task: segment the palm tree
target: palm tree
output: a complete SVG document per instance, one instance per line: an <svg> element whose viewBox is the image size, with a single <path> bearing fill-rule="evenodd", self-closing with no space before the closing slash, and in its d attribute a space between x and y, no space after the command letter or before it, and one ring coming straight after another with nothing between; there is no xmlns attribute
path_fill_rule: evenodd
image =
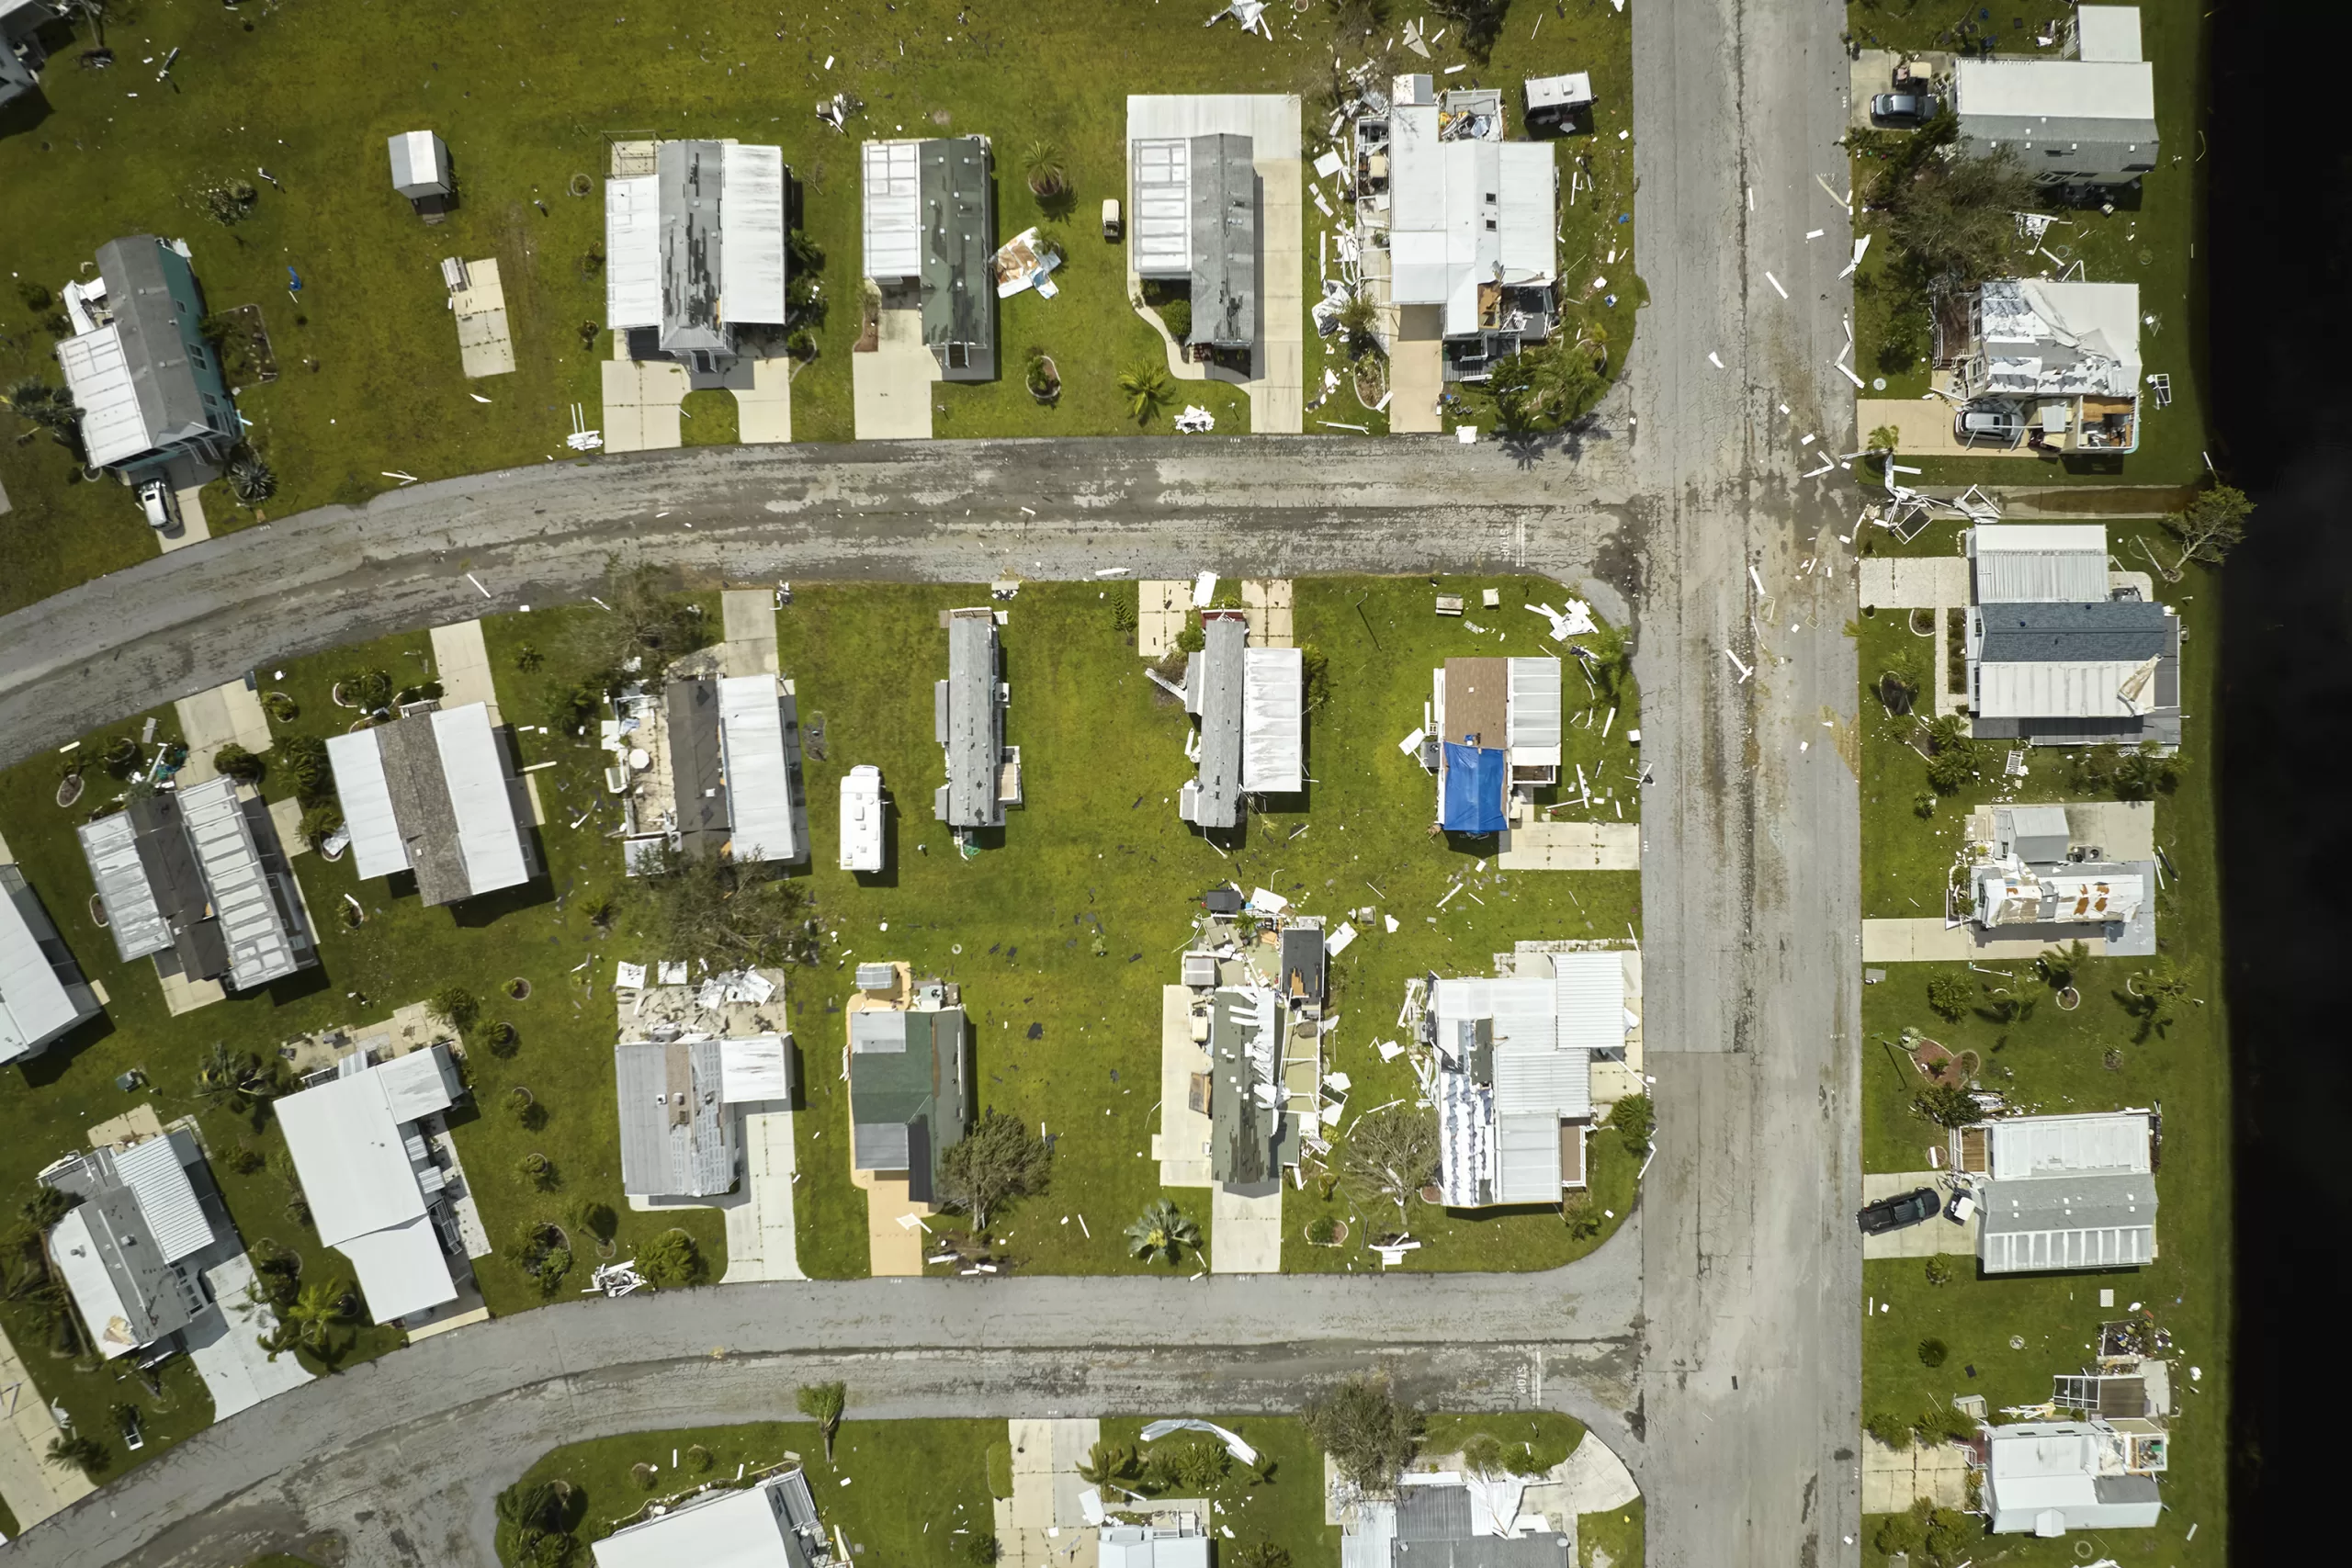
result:
<svg viewBox="0 0 2352 1568"><path fill-rule="evenodd" d="M333 1326L345 1316L343 1298L348 1287L344 1281L306 1283L294 1301L284 1311L283 1316L301 1345L316 1350L321 1345Z"/></svg>
<svg viewBox="0 0 2352 1568"><path fill-rule="evenodd" d="M217 1040L203 1058L196 1076L196 1092L200 1099L222 1105L232 1111L243 1112L258 1098L259 1061L252 1053L233 1050Z"/></svg>
<svg viewBox="0 0 2352 1568"><path fill-rule="evenodd" d="M239 502L247 506L254 506L268 499L276 492L277 482L273 469L258 457L249 453L239 456L231 465L228 475L232 492Z"/></svg>
<svg viewBox="0 0 2352 1568"><path fill-rule="evenodd" d="M1147 423L1159 409L1165 406L1172 395L1165 366L1147 363L1135 366L1120 374L1118 388L1131 415L1139 423Z"/></svg>
<svg viewBox="0 0 2352 1568"><path fill-rule="evenodd" d="M1181 1212L1171 1201L1164 1197L1155 1201L1141 1216L1125 1229L1132 1254L1141 1260L1177 1262L1184 1250L1200 1251L1200 1235L1197 1224Z"/></svg>
<svg viewBox="0 0 2352 1568"><path fill-rule="evenodd" d="M1041 140L1031 142L1024 151L1023 161L1026 183L1033 195L1043 200L1065 195L1070 187L1060 147L1049 140Z"/></svg>

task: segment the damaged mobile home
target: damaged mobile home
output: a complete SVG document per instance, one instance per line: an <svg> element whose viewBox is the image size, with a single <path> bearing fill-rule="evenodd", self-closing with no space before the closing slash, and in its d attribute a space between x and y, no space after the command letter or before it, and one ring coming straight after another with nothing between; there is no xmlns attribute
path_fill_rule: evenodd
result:
<svg viewBox="0 0 2352 1568"><path fill-rule="evenodd" d="M1300 649L1250 647L1247 617L1241 610L1211 610L1202 612L1203 648L1188 657L1183 687L1184 707L1199 723L1187 749L1198 768L1196 778L1181 788L1178 812L1184 820L1204 828L1228 829L1239 825L1248 795L1293 795L1303 789L1304 655Z"/></svg>
<svg viewBox="0 0 2352 1568"><path fill-rule="evenodd" d="M944 612L949 640L949 673L934 688L935 739L943 748L946 779L934 794L935 818L957 830L959 843L973 830L1003 827L1006 807L1023 804L1020 749L1004 743L1005 711L1009 704L1009 685L1002 680L998 613L983 605Z"/></svg>
<svg viewBox="0 0 2352 1568"><path fill-rule="evenodd" d="M2098 525L1982 525L1968 529L1965 546L1971 563L1971 599L1965 625L1964 650L1972 731L1978 739L2008 739L2030 745L2141 744L2177 749L2181 736L2180 682L2181 627L2177 611L2149 597L2133 574L2109 571L2105 529Z"/></svg>
<svg viewBox="0 0 2352 1568"><path fill-rule="evenodd" d="M526 785L515 771L507 738L493 727L486 705L476 703L455 708L416 704L393 722L328 738L326 746L359 880L413 873L421 900L427 907L449 904L528 882L540 874L529 825L533 816Z"/></svg>
<svg viewBox="0 0 2352 1568"><path fill-rule="evenodd" d="M682 664L656 691L630 684L612 699L612 714L600 724L603 744L615 759L606 771L607 789L624 800L624 850L632 874L659 863L664 848L695 860L715 854L735 863L797 863L808 857L808 840L801 740L794 683L769 674L726 676Z"/></svg>
<svg viewBox="0 0 2352 1568"><path fill-rule="evenodd" d="M628 357L638 360L669 359L703 377L722 375L752 348L752 333L782 330L787 321L787 171L779 147L690 139L639 144L623 175L623 148L616 148L616 175L605 183L606 327L623 337Z"/></svg>
<svg viewBox="0 0 2352 1568"><path fill-rule="evenodd" d="M1432 700L1425 708L1420 761L1435 776L1437 824L1447 832L1483 836L1507 829L1513 794L1528 795L1558 781L1562 752L1562 671L1559 658L1450 658L1435 673Z"/></svg>
<svg viewBox="0 0 2352 1568"><path fill-rule="evenodd" d="M997 375L997 294L992 267L995 252L991 145L983 136L868 141L861 145L864 275L881 289L883 309L919 309L922 342L938 365L940 378L950 382L988 381Z"/></svg>

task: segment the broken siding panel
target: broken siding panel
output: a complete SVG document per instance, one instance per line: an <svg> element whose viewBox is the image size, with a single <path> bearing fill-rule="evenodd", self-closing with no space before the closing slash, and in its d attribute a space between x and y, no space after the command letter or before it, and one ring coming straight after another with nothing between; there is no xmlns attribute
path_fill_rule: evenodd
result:
<svg viewBox="0 0 2352 1568"><path fill-rule="evenodd" d="M605 261L607 327L616 331L659 327L662 318L659 181L655 175L609 179L606 184L605 232Z"/></svg>
<svg viewBox="0 0 2352 1568"><path fill-rule="evenodd" d="M1514 658L1508 660L1509 705L1505 723L1512 768L1558 768L1562 758L1562 670L1557 658Z"/></svg>
<svg viewBox="0 0 2352 1568"><path fill-rule="evenodd" d="M136 827L128 812L119 812L76 829L119 955L125 964L173 946L173 937L155 898L138 852Z"/></svg>
<svg viewBox="0 0 2352 1568"><path fill-rule="evenodd" d="M226 946L232 987L249 990L295 972L301 962L246 813L232 781L222 776L179 792L181 817L197 857Z"/></svg>
<svg viewBox="0 0 2352 1568"><path fill-rule="evenodd" d="M1303 789L1304 672L1302 649L1250 648L1245 653L1243 789L1257 794L1292 794Z"/></svg>
<svg viewBox="0 0 2352 1568"><path fill-rule="evenodd" d="M1131 150L1130 210L1127 216L1132 266L1139 276L1162 280L1189 279L1192 274L1191 163L1189 145L1184 140L1136 140Z"/></svg>
<svg viewBox="0 0 2352 1568"><path fill-rule="evenodd" d="M783 325L786 318L786 171L780 147L728 143L722 149L722 206L719 219L726 233L721 256L719 318L729 324Z"/></svg>
<svg viewBox="0 0 2352 1568"><path fill-rule="evenodd" d="M905 282L922 276L922 206L920 184L920 141L866 141L862 148L864 212L862 228L865 276L881 282Z"/></svg>

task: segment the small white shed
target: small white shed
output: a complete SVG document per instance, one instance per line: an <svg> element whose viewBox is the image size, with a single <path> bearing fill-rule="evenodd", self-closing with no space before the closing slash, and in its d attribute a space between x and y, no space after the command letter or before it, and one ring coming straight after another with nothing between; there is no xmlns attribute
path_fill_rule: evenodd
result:
<svg viewBox="0 0 2352 1568"><path fill-rule="evenodd" d="M447 197L452 191L448 150L439 135L427 130L392 135L388 141L392 180L396 191L413 204Z"/></svg>

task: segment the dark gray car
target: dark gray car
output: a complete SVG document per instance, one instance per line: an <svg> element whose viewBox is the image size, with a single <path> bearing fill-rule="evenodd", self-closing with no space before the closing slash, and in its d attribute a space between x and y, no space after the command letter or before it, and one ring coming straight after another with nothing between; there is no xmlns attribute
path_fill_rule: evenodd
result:
<svg viewBox="0 0 2352 1568"><path fill-rule="evenodd" d="M1918 126L1935 118L1942 107L1939 98L1932 94L1907 92L1879 94L1871 100L1871 116L1874 122L1894 125Z"/></svg>

